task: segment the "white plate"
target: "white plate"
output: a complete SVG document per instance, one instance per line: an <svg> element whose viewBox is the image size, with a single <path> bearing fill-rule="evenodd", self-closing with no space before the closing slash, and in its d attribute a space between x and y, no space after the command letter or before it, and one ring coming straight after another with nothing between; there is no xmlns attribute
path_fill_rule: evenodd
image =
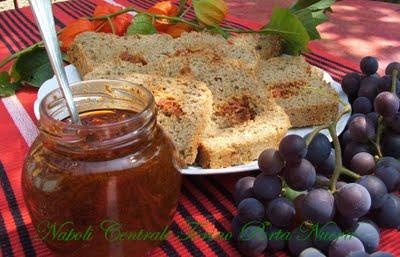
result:
<svg viewBox="0 0 400 257"><path fill-rule="evenodd" d="M249 163L225 168L217 169L204 169L200 167L195 166L191 166L181 171L182 174L191 175L210 175L221 174L236 173L255 170L259 168L256 161L254 161ZM39 119L39 104L43 97L58 87L58 83L54 77L43 83L38 92L37 98L34 104L34 112L37 119ZM324 80L331 84L332 88L334 88L339 94L342 101L348 103L348 98L342 90L340 84L333 80L331 76L328 73L324 72ZM80 75L74 65L69 65L65 67L67 76L70 83L81 81ZM304 128L289 129L288 134L296 134L300 136L304 136L312 131L314 127L308 127ZM341 118L337 125L337 132L338 134L342 133L345 127L350 116L350 113ZM327 130L321 132L331 138Z"/></svg>

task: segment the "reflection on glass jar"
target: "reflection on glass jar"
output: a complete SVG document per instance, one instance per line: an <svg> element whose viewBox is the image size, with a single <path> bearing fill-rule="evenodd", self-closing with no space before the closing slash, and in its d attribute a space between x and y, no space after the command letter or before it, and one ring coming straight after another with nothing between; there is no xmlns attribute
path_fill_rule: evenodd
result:
<svg viewBox="0 0 400 257"><path fill-rule="evenodd" d="M98 80L78 83L72 87L75 101L79 109L82 125L71 124L67 119L68 113L60 91L56 90L47 95L40 105L40 134L31 147L25 161L22 178L23 194L33 223L38 234L55 254L73 256L143 256L152 248L168 236L167 226L171 223L178 201L181 183L181 179L175 150L170 140L157 124L153 96L145 88L123 81Z"/></svg>

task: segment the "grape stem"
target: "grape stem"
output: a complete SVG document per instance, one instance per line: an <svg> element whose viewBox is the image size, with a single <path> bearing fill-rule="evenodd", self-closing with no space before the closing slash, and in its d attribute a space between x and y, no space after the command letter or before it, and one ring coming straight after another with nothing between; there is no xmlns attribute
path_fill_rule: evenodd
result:
<svg viewBox="0 0 400 257"><path fill-rule="evenodd" d="M396 95L397 80L398 72L400 72L396 69L393 69L392 74L392 80L391 89L392 93L395 93Z"/></svg>
<svg viewBox="0 0 400 257"><path fill-rule="evenodd" d="M331 178L329 182L330 183L329 187L332 192L336 192L336 184L341 174L343 168L342 159L342 154L340 142L336 132L336 122L332 124L331 124L328 129L333 141L335 152L335 168Z"/></svg>
<svg viewBox="0 0 400 257"><path fill-rule="evenodd" d="M336 130L337 123L343 116L351 111L351 106L349 105L345 105L343 110L338 116L336 120L331 124L328 127L329 132L333 142L335 153L335 168L331 178L329 182L329 188L333 193L336 192L336 184L338 180L341 175L346 175L355 179L359 179L360 177L359 175L348 169L343 166L342 155L342 151L339 139Z"/></svg>
<svg viewBox="0 0 400 257"><path fill-rule="evenodd" d="M344 167L342 167L341 172L341 174L346 175L355 179L357 179L361 178L361 176L354 172Z"/></svg>
<svg viewBox="0 0 400 257"><path fill-rule="evenodd" d="M324 126L320 126L314 129L311 133L311 134L308 135L306 139L306 144L309 145L316 135L321 131L325 129L328 129L329 127L329 125L322 125Z"/></svg>
<svg viewBox="0 0 400 257"><path fill-rule="evenodd" d="M383 131L384 126L383 121L383 117L380 115L379 114L378 120L377 131L376 142L374 144L375 147L378 155L379 159L383 157L383 155L381 149L381 139Z"/></svg>

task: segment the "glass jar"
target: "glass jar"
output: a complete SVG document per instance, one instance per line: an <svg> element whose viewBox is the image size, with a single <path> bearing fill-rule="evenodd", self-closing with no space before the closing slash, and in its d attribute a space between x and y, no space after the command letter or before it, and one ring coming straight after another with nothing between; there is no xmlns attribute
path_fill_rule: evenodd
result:
<svg viewBox="0 0 400 257"><path fill-rule="evenodd" d="M91 122L83 125L72 124L67 120L68 114L64 99L59 89L48 94L42 101L40 107L39 135L30 148L23 167L22 186L26 204L38 235L57 256L144 256L153 247L168 236L168 226L171 222L177 205L181 184L181 177L175 149L170 140L156 122L156 115L154 99L151 93L143 87L126 81L106 80L94 80L76 83L72 87L74 99L83 121L87 117L91 117ZM113 118L106 116L110 113L120 113ZM104 122L98 124L94 122L98 117Z"/></svg>

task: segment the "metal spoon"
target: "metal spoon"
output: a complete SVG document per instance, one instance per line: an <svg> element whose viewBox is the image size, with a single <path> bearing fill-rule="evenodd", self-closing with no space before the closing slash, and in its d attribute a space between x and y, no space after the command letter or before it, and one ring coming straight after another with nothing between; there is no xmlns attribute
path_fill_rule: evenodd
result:
<svg viewBox="0 0 400 257"><path fill-rule="evenodd" d="M40 30L41 35L53 70L56 77L59 85L66 101L67 107L70 113L71 119L73 123L77 124L81 124L78 111L76 106L73 100L73 97L62 62L62 57L58 40L56 32L51 2L50 0L29 0L32 9L38 25Z"/></svg>

